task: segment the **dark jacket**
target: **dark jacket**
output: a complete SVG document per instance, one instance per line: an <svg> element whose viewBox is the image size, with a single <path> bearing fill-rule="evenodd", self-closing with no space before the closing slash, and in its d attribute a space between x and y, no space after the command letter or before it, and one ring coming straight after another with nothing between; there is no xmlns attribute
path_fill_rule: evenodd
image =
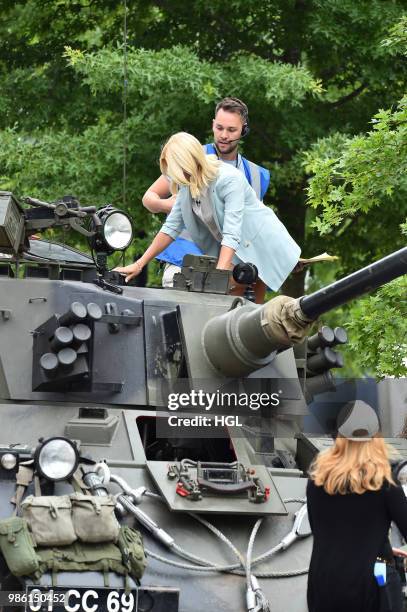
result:
<svg viewBox="0 0 407 612"><path fill-rule="evenodd" d="M379 588L374 577L373 569L376 559L384 550L389 549L388 534L391 522L394 521L407 540L407 502L402 487L386 484L378 491L368 491L362 494L328 495L322 487L317 486L310 480L307 486L307 500L309 517L314 539L313 549L309 574L307 595L309 612L378 612L380 608L380 599Z"/></svg>

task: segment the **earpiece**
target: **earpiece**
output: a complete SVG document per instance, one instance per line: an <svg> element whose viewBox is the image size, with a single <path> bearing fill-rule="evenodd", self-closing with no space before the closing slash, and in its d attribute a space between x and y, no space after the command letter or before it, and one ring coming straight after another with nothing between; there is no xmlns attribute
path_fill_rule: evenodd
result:
<svg viewBox="0 0 407 612"><path fill-rule="evenodd" d="M230 143L239 141L244 138L250 133L250 129L247 122L242 126L242 131L239 137L239 138L234 139L230 139L228 142Z"/></svg>
<svg viewBox="0 0 407 612"><path fill-rule="evenodd" d="M243 125L242 130L240 138L245 138L250 132L250 128L247 122L244 124Z"/></svg>

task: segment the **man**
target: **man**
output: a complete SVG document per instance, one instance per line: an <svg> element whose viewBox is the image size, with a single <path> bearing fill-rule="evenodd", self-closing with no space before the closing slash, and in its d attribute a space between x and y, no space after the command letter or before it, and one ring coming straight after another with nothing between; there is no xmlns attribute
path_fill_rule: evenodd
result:
<svg viewBox="0 0 407 612"><path fill-rule="evenodd" d="M270 179L269 171L241 156L238 151L239 141L249 134L248 115L248 108L241 100L231 97L226 97L217 104L212 126L214 137L214 142L205 146L206 153L215 155L224 162L233 165L242 172L255 191L258 198L262 201L268 187ZM164 287L172 286L173 275L180 270L184 254L201 254L200 250L191 240L188 233L184 232L157 258L166 262L162 282ZM145 207L152 213L170 212L177 196L170 194L170 186L168 178L161 175L145 193L142 200ZM264 298L265 286L262 290Z"/></svg>

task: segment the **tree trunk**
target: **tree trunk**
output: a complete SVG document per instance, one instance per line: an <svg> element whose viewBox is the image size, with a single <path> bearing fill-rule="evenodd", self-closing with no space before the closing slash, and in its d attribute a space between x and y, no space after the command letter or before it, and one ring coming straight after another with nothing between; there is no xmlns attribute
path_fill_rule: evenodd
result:
<svg viewBox="0 0 407 612"><path fill-rule="evenodd" d="M294 185L290 188L279 191L277 204L280 218L284 223L291 235L302 249L305 243L305 224L306 212L304 192L305 183L300 185ZM306 0L295 0L292 11L287 11L284 25L287 33L287 49L283 56L283 61L297 66L301 60L301 50L303 46L303 37L306 30L308 11L309 7ZM283 294L293 297L301 297L304 293L305 270L299 273L291 274L283 285L281 290Z"/></svg>
<svg viewBox="0 0 407 612"><path fill-rule="evenodd" d="M301 185L296 192L289 190L284 193L280 193L278 204L279 216L291 235L302 249L305 242L305 224L306 210L304 200L303 186ZM305 270L299 273L292 273L284 283L281 290L283 294L293 297L301 297L304 293L304 288Z"/></svg>

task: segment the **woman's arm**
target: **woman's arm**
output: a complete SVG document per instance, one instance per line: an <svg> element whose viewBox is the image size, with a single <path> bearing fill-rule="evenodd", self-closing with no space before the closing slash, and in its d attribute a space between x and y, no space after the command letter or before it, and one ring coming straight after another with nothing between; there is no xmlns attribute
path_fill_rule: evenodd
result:
<svg viewBox="0 0 407 612"><path fill-rule="evenodd" d="M221 243L222 247L229 247L233 252L232 258L240 243L245 200L244 199L246 179L237 170L236 174L220 177L217 182L216 191L224 205L224 220L222 230L223 237Z"/></svg>
<svg viewBox="0 0 407 612"><path fill-rule="evenodd" d="M127 282L140 273L145 265L169 246L181 232L184 226L179 199L177 198L176 202L161 229L143 255L134 263L124 267L118 267L114 270L126 275L125 280Z"/></svg>
<svg viewBox="0 0 407 612"><path fill-rule="evenodd" d="M146 191L142 199L144 207L152 213L160 213L162 212L167 214L171 211L176 199L176 195L168 196L170 192L170 184L168 178L162 174Z"/></svg>
<svg viewBox="0 0 407 612"><path fill-rule="evenodd" d="M173 238L163 232L159 232L155 237L151 244L140 258L132 264L122 267L117 267L113 270L125 275L125 282L127 282L136 276L140 274L144 266L148 264L151 260L159 254L173 242Z"/></svg>
<svg viewBox="0 0 407 612"><path fill-rule="evenodd" d="M233 267L232 261L241 238L241 229L243 217L244 205L244 177L237 174L233 176L219 177L216 187L217 194L224 204L224 217L221 246L217 264L217 269L231 270Z"/></svg>
<svg viewBox="0 0 407 612"><path fill-rule="evenodd" d="M175 240L177 237L185 227L182 214L181 207L181 199L183 196L182 190L178 192L176 200L160 231L163 232Z"/></svg>

